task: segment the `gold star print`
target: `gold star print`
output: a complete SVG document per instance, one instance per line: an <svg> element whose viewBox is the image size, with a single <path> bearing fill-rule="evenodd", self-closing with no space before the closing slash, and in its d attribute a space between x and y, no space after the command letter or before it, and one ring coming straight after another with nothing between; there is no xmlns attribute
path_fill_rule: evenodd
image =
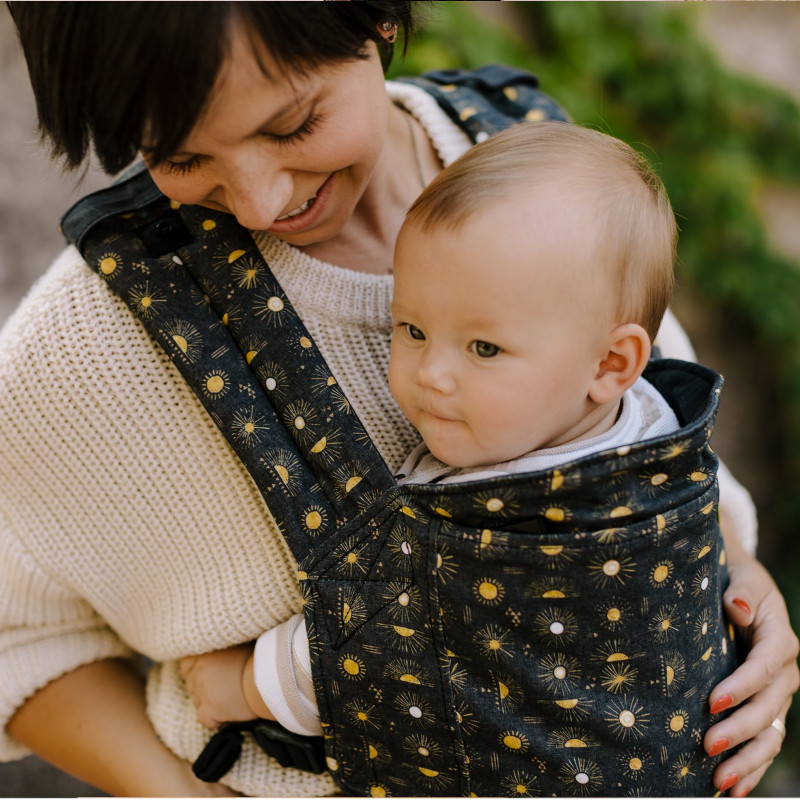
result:
<svg viewBox="0 0 800 800"><path fill-rule="evenodd" d="M277 474L283 486L293 495L298 490L301 484L302 465L299 458L291 451L281 448L273 448L266 451L261 461L269 465L272 470Z"/></svg>
<svg viewBox="0 0 800 800"><path fill-rule="evenodd" d="M556 749L581 749L596 746L597 743L588 730L575 727L565 727L551 731L548 735L547 742L549 747Z"/></svg>
<svg viewBox="0 0 800 800"><path fill-rule="evenodd" d="M651 586L658 589L668 586L673 574L675 568L673 562L667 560L663 560L656 565L650 572L648 577Z"/></svg>
<svg viewBox="0 0 800 800"><path fill-rule="evenodd" d="M399 566L415 565L419 563L421 549L419 541L415 533L406 525L402 522L393 528L387 540L387 546L391 555L392 562Z"/></svg>
<svg viewBox="0 0 800 800"><path fill-rule="evenodd" d="M407 691L399 694L394 700L394 708L401 713L406 724L417 725L431 725L435 720L435 716L432 708L429 702L425 700L415 692Z"/></svg>
<svg viewBox="0 0 800 800"><path fill-rule="evenodd" d="M340 569L344 571L351 577L364 575L370 570L370 564L368 560L369 550L369 541L365 540L359 540L357 536L351 536L337 546L335 553Z"/></svg>
<svg viewBox="0 0 800 800"><path fill-rule="evenodd" d="M655 641L663 643L668 641L677 636L680 624L676 605L659 607L648 624L648 629L652 637Z"/></svg>
<svg viewBox="0 0 800 800"><path fill-rule="evenodd" d="M407 624L418 617L422 607L419 588L413 585L408 585L403 582L391 582L385 586L382 595L388 615L396 622L403 624Z"/></svg>
<svg viewBox="0 0 800 800"><path fill-rule="evenodd" d="M199 351L202 344L202 336L196 327L188 321L176 318L169 321L164 325L163 332L174 344L185 360L189 363L195 363L198 359L200 354Z"/></svg>
<svg viewBox="0 0 800 800"><path fill-rule="evenodd" d="M551 607L539 612L533 623L533 631L551 646L564 645L574 640L578 632L578 624L575 615L570 612L555 607Z"/></svg>
<svg viewBox="0 0 800 800"><path fill-rule="evenodd" d="M528 772L521 770L515 770L501 780L501 785L505 796L514 797L529 797L534 795L537 777Z"/></svg>
<svg viewBox="0 0 800 800"><path fill-rule="evenodd" d="M581 669L580 662L575 658L563 653L547 653L541 659L537 667L537 676L547 690L553 694L564 696L572 695L579 684L581 677Z"/></svg>
<svg viewBox="0 0 800 800"><path fill-rule="evenodd" d="M676 759L674 764L670 765L669 772L670 782L677 787L683 787L691 777L694 777L697 766L693 754L679 754Z"/></svg>
<svg viewBox="0 0 800 800"><path fill-rule="evenodd" d="M379 729L381 717L375 706L360 699L356 699L346 703L343 707L343 712L352 723L357 727L365 730L370 729Z"/></svg>
<svg viewBox="0 0 800 800"><path fill-rule="evenodd" d="M623 662L619 663L606 664L601 673L601 684L606 691L616 693L629 691L635 684L638 673L638 670L630 663Z"/></svg>
<svg viewBox="0 0 800 800"><path fill-rule="evenodd" d="M433 683L430 678L416 661L409 659L397 659L387 664L383 673L386 677L392 680L411 685L416 685L430 687Z"/></svg>
<svg viewBox="0 0 800 800"><path fill-rule="evenodd" d="M672 738L682 736L690 730L688 711L684 709L677 709L667 715L665 726L666 731Z"/></svg>
<svg viewBox="0 0 800 800"><path fill-rule="evenodd" d="M232 424L233 436L236 441L247 446L252 446L261 442L263 436L269 429L265 422L264 418L256 414L255 409L252 407L246 410L239 410L235 412L232 417Z"/></svg>
<svg viewBox="0 0 800 800"><path fill-rule="evenodd" d="M518 508L518 503L515 499L515 493L510 489L497 489L477 492L473 498L473 504L478 510L487 511L491 514L500 518L504 518L514 513Z"/></svg>
<svg viewBox="0 0 800 800"><path fill-rule="evenodd" d="M713 631L713 616L707 608L703 608L699 615L695 617L693 625L694 627L694 640L699 643L705 643L708 639L709 633Z"/></svg>
<svg viewBox="0 0 800 800"><path fill-rule="evenodd" d="M476 645L483 655L494 660L498 660L502 657L509 658L513 655L509 648L509 643L510 633L490 623L475 633L473 638Z"/></svg>
<svg viewBox="0 0 800 800"><path fill-rule="evenodd" d="M513 678L503 672L497 672L491 671L492 686L495 697L495 706L503 713L508 713L522 706L524 702L524 693L518 682Z"/></svg>
<svg viewBox="0 0 800 800"><path fill-rule="evenodd" d="M597 763L588 759L577 758L571 759L561 766L559 773L559 777L568 793L575 796L587 796L598 792L602 784L602 774Z"/></svg>
<svg viewBox="0 0 800 800"><path fill-rule="evenodd" d="M617 755L617 762L626 778L636 781L647 775L653 763L652 756L645 750L638 748L633 748Z"/></svg>
<svg viewBox="0 0 800 800"><path fill-rule="evenodd" d="M263 269L259 263L254 259L249 257L245 257L236 260L231 270L232 277L239 287L249 290L254 288L259 284L263 277Z"/></svg>
<svg viewBox="0 0 800 800"><path fill-rule="evenodd" d="M403 742L403 749L415 762L421 759L425 762L432 759L435 760L441 756L442 750L441 746L436 739L421 733L415 733L406 737Z"/></svg>
<svg viewBox="0 0 800 800"><path fill-rule="evenodd" d="M573 696L552 701L553 707L563 718L569 722L578 722L586 718L589 714L594 704L593 700L589 698L581 698Z"/></svg>
<svg viewBox="0 0 800 800"><path fill-rule="evenodd" d="M211 399L217 399L224 396L230 388L231 384L229 375L223 370L219 369L215 369L205 374L203 378L203 392L205 396Z"/></svg>
<svg viewBox="0 0 800 800"><path fill-rule="evenodd" d="M347 635L364 623L368 617L368 613L366 605L359 591L354 587L346 587L339 590L337 601L337 621Z"/></svg>
<svg viewBox="0 0 800 800"><path fill-rule="evenodd" d="M364 678L366 674L366 670L364 662L358 655L352 654L342 654L338 660L338 666L341 674L350 680L360 680Z"/></svg>
<svg viewBox="0 0 800 800"><path fill-rule="evenodd" d="M609 554L596 556L588 563L588 570L593 581L601 590L606 590L613 586L624 585L634 573L636 564L632 557L622 553L607 553Z"/></svg>
<svg viewBox="0 0 800 800"><path fill-rule="evenodd" d="M379 627L386 631L388 644L403 653L408 653L415 654L423 651L427 646L429 641L425 631L417 628L413 628L405 626L379 623Z"/></svg>
<svg viewBox="0 0 800 800"><path fill-rule="evenodd" d="M302 524L307 533L315 536L325 531L327 527L329 519L328 511L321 505L315 504L305 508L302 517Z"/></svg>
<svg viewBox="0 0 800 800"><path fill-rule="evenodd" d="M284 423L294 436L302 442L310 442L319 438L314 428L318 417L317 410L309 403L302 399L291 403L282 411L282 418Z"/></svg>
<svg viewBox="0 0 800 800"><path fill-rule="evenodd" d="M704 566L694 574L691 583L691 593L696 599L701 601L707 595L709 588L713 588L712 577L712 571L710 566Z"/></svg>
<svg viewBox="0 0 800 800"><path fill-rule="evenodd" d="M499 733L498 737L499 743L509 750L521 753L526 752L530 746L530 742L525 733L519 730L507 730Z"/></svg>
<svg viewBox="0 0 800 800"><path fill-rule="evenodd" d="M342 501L354 490L356 490L368 473L368 469L362 465L349 461L340 465L333 469L332 475L334 482L334 489L339 500Z"/></svg>
<svg viewBox="0 0 800 800"><path fill-rule="evenodd" d="M621 740L625 741L629 738L641 738L649 726L649 714L635 698L626 698L619 701L612 701L607 708L605 714L605 721L614 734Z"/></svg>
<svg viewBox="0 0 800 800"><path fill-rule="evenodd" d="M266 292L257 296L252 305L254 315L272 327L282 327L284 319L284 313L288 300L279 294L274 294Z"/></svg>
<svg viewBox="0 0 800 800"><path fill-rule="evenodd" d="M580 596L572 579L560 576L542 576L531 581L526 589L525 594L526 597L549 599L560 599Z"/></svg>
<svg viewBox="0 0 800 800"><path fill-rule="evenodd" d="M537 566L547 570L557 571L566 569L572 562L576 554L576 550L559 544L543 544L533 551L537 561Z"/></svg>
<svg viewBox="0 0 800 800"><path fill-rule="evenodd" d="M662 676L663 688L664 695L669 697L675 694L680 688L687 674L686 662L682 654L675 650L671 650L659 656L660 667Z"/></svg>
<svg viewBox="0 0 800 800"><path fill-rule="evenodd" d="M150 282L148 281L143 284L138 284L130 289L129 294L129 304L136 315L141 318L148 319L153 315L158 313L159 308L166 303L166 299L160 296L160 293L150 287Z"/></svg>
<svg viewBox="0 0 800 800"><path fill-rule="evenodd" d="M446 542L440 546L437 556L436 566L437 574L442 583L446 583L457 575L458 567L454 557L451 552Z"/></svg>
<svg viewBox="0 0 800 800"><path fill-rule="evenodd" d="M449 662L449 668L450 682L455 690L462 693L467 690L469 679L469 674L466 669L461 668L458 662L451 658Z"/></svg>
<svg viewBox="0 0 800 800"><path fill-rule="evenodd" d="M283 367L275 362L271 362L256 368L256 374L262 386L264 386L270 396L275 398L280 402L285 397L288 384L288 377L286 372Z"/></svg>
<svg viewBox="0 0 800 800"><path fill-rule="evenodd" d="M494 606L502 603L505 597L505 589L502 583L493 578L485 577L475 581L472 588L473 593L476 598L481 604L489 606Z"/></svg>

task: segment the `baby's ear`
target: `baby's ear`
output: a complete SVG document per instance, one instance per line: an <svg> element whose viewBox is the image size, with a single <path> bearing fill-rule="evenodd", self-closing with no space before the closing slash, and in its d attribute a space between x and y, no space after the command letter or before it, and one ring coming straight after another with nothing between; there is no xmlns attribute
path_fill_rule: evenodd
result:
<svg viewBox="0 0 800 800"><path fill-rule="evenodd" d="M627 323L616 328L609 334L609 343L607 352L599 365L597 373L590 386L589 397L595 402L601 405L616 400L640 377L649 360L651 349L650 338L642 326L634 323Z"/></svg>

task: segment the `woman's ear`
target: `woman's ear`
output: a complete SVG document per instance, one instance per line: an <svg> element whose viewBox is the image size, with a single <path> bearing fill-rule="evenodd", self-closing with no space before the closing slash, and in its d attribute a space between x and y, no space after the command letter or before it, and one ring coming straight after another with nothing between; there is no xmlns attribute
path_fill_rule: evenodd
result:
<svg viewBox="0 0 800 800"><path fill-rule="evenodd" d="M589 390L589 397L596 403L602 405L617 399L640 377L649 360L651 349L650 338L642 326L634 323L627 323L614 329L609 336L609 343L607 351L600 363Z"/></svg>

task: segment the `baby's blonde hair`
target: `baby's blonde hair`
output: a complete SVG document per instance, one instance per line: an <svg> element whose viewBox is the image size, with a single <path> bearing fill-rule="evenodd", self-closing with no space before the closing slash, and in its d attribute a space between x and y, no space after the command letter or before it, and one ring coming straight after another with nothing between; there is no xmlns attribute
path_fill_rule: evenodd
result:
<svg viewBox="0 0 800 800"><path fill-rule="evenodd" d="M565 122L529 122L517 124L474 147L435 178L415 202L407 214L407 222L426 231L439 224L457 230L474 215L492 203L507 202L515 193L553 187L565 193L578 192L597 206L595 235L598 247L598 263L615 266L618 323L638 322L653 340L672 295L677 229L672 209L663 184L644 158L628 145L608 135Z"/></svg>

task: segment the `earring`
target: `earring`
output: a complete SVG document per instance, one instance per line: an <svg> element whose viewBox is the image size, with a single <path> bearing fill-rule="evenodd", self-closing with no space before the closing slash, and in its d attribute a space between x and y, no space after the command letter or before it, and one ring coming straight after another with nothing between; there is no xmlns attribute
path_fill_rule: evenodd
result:
<svg viewBox="0 0 800 800"><path fill-rule="evenodd" d="M384 40L390 44L394 43L397 37L398 27L397 23L387 22L380 23L379 27Z"/></svg>

